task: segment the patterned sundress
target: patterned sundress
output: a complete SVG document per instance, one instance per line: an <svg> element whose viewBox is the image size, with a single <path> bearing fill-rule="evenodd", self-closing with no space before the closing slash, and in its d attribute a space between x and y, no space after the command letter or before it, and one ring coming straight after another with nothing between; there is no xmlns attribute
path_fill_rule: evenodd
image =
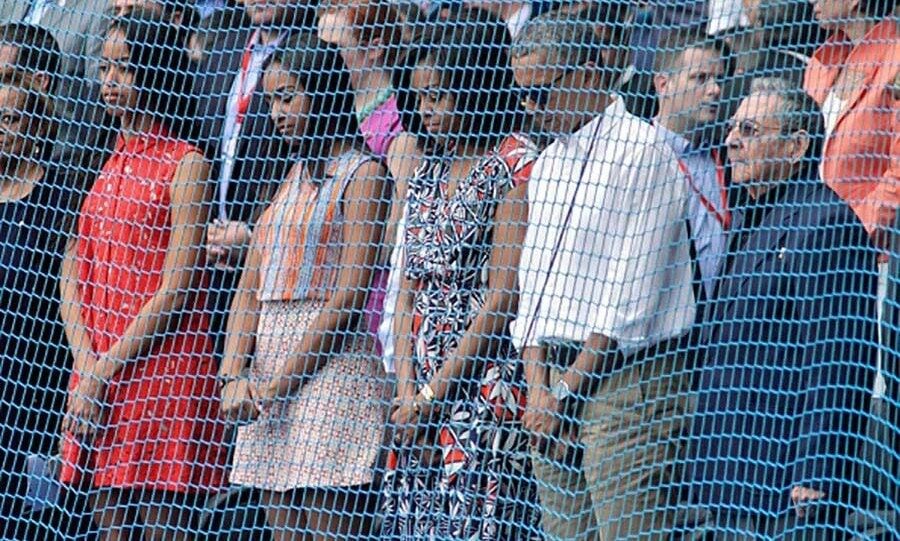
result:
<svg viewBox="0 0 900 541"><path fill-rule="evenodd" d="M440 468L420 464L415 450L394 448L390 452L384 486L383 511L385 515L382 538L418 540L455 538L460 539L500 540L540 538L535 485L531 472L527 435L520 424L525 404L525 386L521 363L512 355L501 355L485 363L468 388L463 388L437 428L437 440L444 456ZM526 181L538 152L528 139L513 134L485 156L458 185L454 194L446 196L453 150L426 157L409 184L405 238L404 275L415 283L413 330L415 338L413 360L419 386L429 381L456 347L485 300L495 210L510 189Z"/></svg>

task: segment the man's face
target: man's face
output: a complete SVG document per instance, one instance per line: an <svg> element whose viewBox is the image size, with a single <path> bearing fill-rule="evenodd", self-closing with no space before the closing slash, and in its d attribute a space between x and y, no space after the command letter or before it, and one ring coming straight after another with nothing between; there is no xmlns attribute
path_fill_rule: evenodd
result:
<svg viewBox="0 0 900 541"><path fill-rule="evenodd" d="M790 176L793 164L796 160L794 143L782 133L782 123L779 115L781 110L781 98L773 93L756 93L745 98L732 118L731 125L726 141L728 148L728 158L731 166L732 180L738 184L767 184L785 179Z"/></svg>
<svg viewBox="0 0 900 541"><path fill-rule="evenodd" d="M683 51L680 61L669 73L658 75L656 80L661 112L669 117L673 125L668 126L671 130L685 134L717 121L721 92L719 83L724 75L724 66L721 58L715 50L693 48Z"/></svg>
<svg viewBox="0 0 900 541"><path fill-rule="evenodd" d="M0 45L0 77L6 78L16 72L17 68L16 64L18 55L18 49L16 46L9 44Z"/></svg>
<svg viewBox="0 0 900 541"><path fill-rule="evenodd" d="M565 68L548 61L548 54L544 51L539 51L511 60L516 84L522 89L521 98L526 111L532 116L533 126L536 130L555 137L573 132L580 115L574 114L582 112L589 92L597 92L597 88L588 88L589 77L584 67L573 67Z"/></svg>

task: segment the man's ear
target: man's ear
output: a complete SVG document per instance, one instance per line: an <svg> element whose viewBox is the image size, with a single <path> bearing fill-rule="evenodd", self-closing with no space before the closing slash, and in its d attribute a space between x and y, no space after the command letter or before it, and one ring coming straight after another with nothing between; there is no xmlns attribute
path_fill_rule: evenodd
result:
<svg viewBox="0 0 900 541"><path fill-rule="evenodd" d="M32 73L31 77L33 84L39 88L42 92L46 93L50 92L51 81L51 77L49 73L41 71L36 71Z"/></svg>
<svg viewBox="0 0 900 541"><path fill-rule="evenodd" d="M366 46L365 53L367 58L371 60L377 60L382 59L385 55L384 40L380 37L373 37Z"/></svg>
<svg viewBox="0 0 900 541"><path fill-rule="evenodd" d="M802 161L806 154L811 144L811 139L809 133L805 130L799 130L790 135L790 143L792 147L790 151L791 155L791 162L796 164Z"/></svg>
<svg viewBox="0 0 900 541"><path fill-rule="evenodd" d="M668 82L668 78L666 75L658 73L659 74L654 74L653 79L654 90L655 90L657 95L660 96L665 95L666 90Z"/></svg>

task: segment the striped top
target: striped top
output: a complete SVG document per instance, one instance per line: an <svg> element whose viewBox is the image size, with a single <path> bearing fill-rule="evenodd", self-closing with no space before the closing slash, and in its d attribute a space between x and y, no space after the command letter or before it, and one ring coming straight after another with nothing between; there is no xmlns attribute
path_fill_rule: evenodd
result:
<svg viewBox="0 0 900 541"><path fill-rule="evenodd" d="M326 166L324 179L311 179L302 161L296 163L270 205L261 216L254 231L252 245L261 254L260 280L257 298L261 301L326 300L330 297L336 281L342 246L342 228L344 219L340 203L347 186L361 166L374 158L370 155L356 150L350 150L331 160Z"/></svg>

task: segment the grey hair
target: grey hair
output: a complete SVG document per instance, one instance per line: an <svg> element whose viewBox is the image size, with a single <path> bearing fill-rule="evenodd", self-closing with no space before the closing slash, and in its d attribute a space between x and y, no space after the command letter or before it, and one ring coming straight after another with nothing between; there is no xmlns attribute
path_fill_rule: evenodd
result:
<svg viewBox="0 0 900 541"><path fill-rule="evenodd" d="M601 63L602 59L601 54L605 46L594 30L594 26L589 19L579 16L551 11L529 21L516 38L510 51L511 58L519 58L539 52L547 52L547 66L574 67L591 61Z"/></svg>
<svg viewBox="0 0 900 541"><path fill-rule="evenodd" d="M780 109L777 114L781 122L781 133L788 135L803 131L807 133L809 142L805 161L810 168L813 164L817 164L823 150L826 133L824 118L818 105L802 88L785 79L777 77L760 77L752 79L749 95L759 94L779 96Z"/></svg>

